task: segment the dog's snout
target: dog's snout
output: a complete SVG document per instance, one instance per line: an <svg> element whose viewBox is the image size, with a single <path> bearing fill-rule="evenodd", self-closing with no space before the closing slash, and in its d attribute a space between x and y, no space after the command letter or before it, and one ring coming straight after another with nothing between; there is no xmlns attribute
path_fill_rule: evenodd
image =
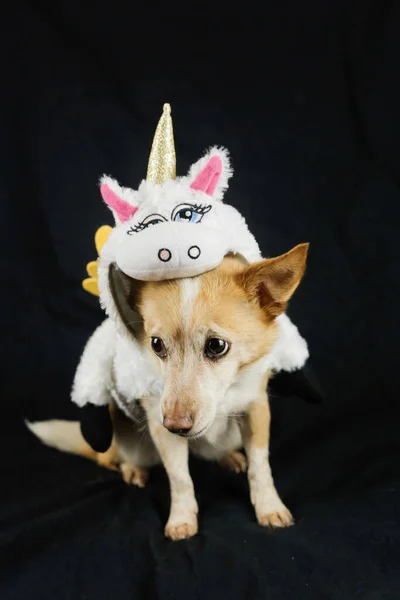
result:
<svg viewBox="0 0 400 600"><path fill-rule="evenodd" d="M190 258L195 260L196 259L200 257L201 252L200 248L196 245L194 245L190 247L188 251L188 255Z"/></svg>
<svg viewBox="0 0 400 600"><path fill-rule="evenodd" d="M173 416L171 417L166 415L163 419L163 426L171 432L180 435L184 435L188 434L193 425L193 417L185 415Z"/></svg>
<svg viewBox="0 0 400 600"><path fill-rule="evenodd" d="M161 248L158 252L158 257L162 262L166 262L170 261L172 256L171 251L167 248Z"/></svg>

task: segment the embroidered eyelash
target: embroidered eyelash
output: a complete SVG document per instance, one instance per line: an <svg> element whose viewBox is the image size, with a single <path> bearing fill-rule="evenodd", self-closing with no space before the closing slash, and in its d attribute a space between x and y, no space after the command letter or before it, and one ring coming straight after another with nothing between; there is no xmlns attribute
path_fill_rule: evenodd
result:
<svg viewBox="0 0 400 600"><path fill-rule="evenodd" d="M196 212L203 215L210 211L211 209L211 205L190 205L194 210Z"/></svg>
<svg viewBox="0 0 400 600"><path fill-rule="evenodd" d="M149 215L142 221L135 225L131 226L129 230L127 230L127 234L129 235L133 233L141 231L148 227L149 224L153 221L157 219L159 221L163 221L167 220L161 215L155 214L153 215ZM153 217L152 221L147 220L151 217Z"/></svg>
<svg viewBox="0 0 400 600"><path fill-rule="evenodd" d="M147 225L142 222L141 222L134 226L132 226L127 230L127 234L129 235L136 232L142 231L146 226Z"/></svg>

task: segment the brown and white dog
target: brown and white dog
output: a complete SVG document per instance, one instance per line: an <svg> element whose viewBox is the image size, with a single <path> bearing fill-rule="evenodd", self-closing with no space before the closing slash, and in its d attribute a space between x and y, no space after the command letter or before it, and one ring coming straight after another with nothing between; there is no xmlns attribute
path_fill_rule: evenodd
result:
<svg viewBox="0 0 400 600"><path fill-rule="evenodd" d="M238 451L244 446L247 457L251 501L259 524L270 527L286 527L293 523L292 515L282 502L275 488L269 463L270 410L266 389L270 375L266 360L276 338L276 317L284 312L288 301L299 284L305 271L308 244L301 244L282 256L248 264L236 256L227 256L218 268L196 277L160 282L133 282L130 299L144 322L140 338L149 360L154 361L164 380L163 393L156 403L153 398L141 398L144 415L143 424L135 424L113 408L112 413L115 434L112 448L103 455L95 453L83 440L77 423L61 421L47 421L27 424L31 430L46 444L93 459L103 466L120 469L126 481L143 486L147 476L146 468L162 461L169 477L171 496L170 514L165 530L167 536L175 540L193 536L198 531L197 504L188 466L189 450L207 459L218 461L238 471L246 469L246 460ZM149 431L143 438L143 429Z"/></svg>

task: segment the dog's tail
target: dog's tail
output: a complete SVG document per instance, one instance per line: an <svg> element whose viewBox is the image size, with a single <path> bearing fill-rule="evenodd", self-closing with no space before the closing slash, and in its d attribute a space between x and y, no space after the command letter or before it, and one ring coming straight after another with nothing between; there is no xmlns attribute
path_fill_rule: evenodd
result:
<svg viewBox="0 0 400 600"><path fill-rule="evenodd" d="M85 440L82 435L79 422L75 421L59 420L49 420L33 422L25 421L26 424L30 431L46 445L57 449L61 451L82 456L89 459L99 462L99 453L92 449L90 445Z"/></svg>
<svg viewBox="0 0 400 600"><path fill-rule="evenodd" d="M103 453L96 452L85 440L81 432L79 421L55 420L50 420L33 422L25 421L26 425L33 434L44 444L64 452L81 456L94 461L99 465L110 470L119 471L118 466L120 462L119 454L115 443L113 442L107 452Z"/></svg>

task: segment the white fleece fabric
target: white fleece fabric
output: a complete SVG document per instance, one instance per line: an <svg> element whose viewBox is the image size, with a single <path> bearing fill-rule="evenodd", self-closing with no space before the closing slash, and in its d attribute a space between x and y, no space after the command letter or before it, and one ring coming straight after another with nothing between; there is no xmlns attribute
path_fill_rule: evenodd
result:
<svg viewBox="0 0 400 600"><path fill-rule="evenodd" d="M153 370L151 362L122 321L114 301L109 284L109 267L113 263L128 276L141 280L160 280L198 275L217 266L228 252L240 254L250 263L262 259L260 250L243 217L234 207L223 203L222 199L232 173L228 152L224 148L213 147L190 169L188 175L160 184L143 181L137 191L121 187L114 179L103 177L100 184L106 185L124 202L137 208L135 214L124 222L113 209L116 224L101 251L98 263L100 302L109 318L97 329L87 343L77 370L72 391L72 401L82 407L88 402L97 405L107 404L112 393L123 411L129 415L129 403L137 398L159 396L164 384ZM279 336L267 360L269 367L275 371L291 371L301 368L309 357L307 343L285 313L278 318ZM222 160L222 169L216 185L211 194L189 187L214 155ZM118 402L118 393L124 397L124 401Z"/></svg>

